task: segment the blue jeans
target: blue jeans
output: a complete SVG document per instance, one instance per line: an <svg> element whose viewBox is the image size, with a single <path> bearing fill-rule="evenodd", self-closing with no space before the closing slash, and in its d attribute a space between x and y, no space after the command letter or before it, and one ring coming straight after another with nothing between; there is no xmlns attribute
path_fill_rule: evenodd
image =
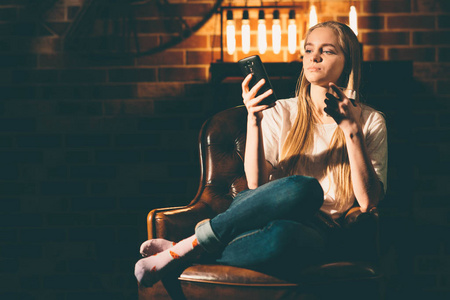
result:
<svg viewBox="0 0 450 300"><path fill-rule="evenodd" d="M295 175L272 181L253 190L247 190L240 193L236 196L229 208L209 221L201 222L196 229L196 234L199 244L209 252L221 253L217 261L222 264L243 267L279 275L277 270L286 275L286 268L291 268L297 270L317 261L325 251L326 233L323 228L314 221L314 216L323 203L323 190L315 178Z"/></svg>

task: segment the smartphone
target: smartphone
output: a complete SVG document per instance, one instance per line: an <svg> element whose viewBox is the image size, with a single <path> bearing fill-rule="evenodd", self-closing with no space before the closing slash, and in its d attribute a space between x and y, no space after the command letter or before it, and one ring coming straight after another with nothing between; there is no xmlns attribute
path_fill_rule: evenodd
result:
<svg viewBox="0 0 450 300"><path fill-rule="evenodd" d="M249 83L249 87L250 89L263 78L265 79L265 83L259 90L256 96L258 96L270 89L272 89L272 94L267 97L260 102L260 105L269 105L275 102L277 99L275 92L269 79L269 77L261 60L258 55L254 55L240 60L239 59L238 64L245 78L249 73L253 74L251 79Z"/></svg>

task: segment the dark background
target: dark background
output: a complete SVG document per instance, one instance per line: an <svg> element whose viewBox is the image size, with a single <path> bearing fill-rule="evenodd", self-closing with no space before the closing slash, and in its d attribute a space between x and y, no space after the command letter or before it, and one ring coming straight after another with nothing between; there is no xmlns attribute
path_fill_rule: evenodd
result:
<svg viewBox="0 0 450 300"><path fill-rule="evenodd" d="M0 299L137 299L137 286L133 273L139 246L146 238L146 215L154 207L186 205L196 193L199 177L197 135L202 123L214 113L240 102L239 82L234 79L211 83L210 65L220 57L220 26L217 14L195 34L180 44L153 55L129 56L119 46L129 42L114 29L112 20L120 19L127 1L112 1L102 10L92 11L80 26L78 21L86 0L35 1L21 0L1 0L0 5ZM384 112L389 126L389 192L386 200L380 208L382 264L387 280L388 299L444 299L450 292L450 208L449 204L450 52L450 2L443 0L404 0L382 1L362 0L354 1L359 14L359 38L363 45L366 77L364 89L367 102ZM134 11L142 49L150 49L169 39L168 26L159 19L153 0ZM349 1L323 0L318 5L319 21L332 20L348 22ZM215 1L188 1L175 6L189 22L196 23ZM291 76L275 77L274 82L279 92L288 94L295 79ZM269 53L261 57L266 62L289 62L294 59L284 51L279 57ZM310 1L294 1L299 8L307 11ZM239 60L242 54L223 57L226 62ZM239 6L245 1L233 1Z"/></svg>

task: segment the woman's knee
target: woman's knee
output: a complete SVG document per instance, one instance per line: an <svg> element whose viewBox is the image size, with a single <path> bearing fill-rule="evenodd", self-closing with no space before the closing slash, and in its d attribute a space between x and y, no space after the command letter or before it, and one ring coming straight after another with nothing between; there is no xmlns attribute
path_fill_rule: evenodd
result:
<svg viewBox="0 0 450 300"><path fill-rule="evenodd" d="M265 228L267 237L268 237L265 251L266 259L280 259L295 262L298 260L302 261L305 259L313 259L314 253L321 254L321 250L324 246L324 242L322 236L313 229L303 224L294 221L284 220L277 220L272 222Z"/></svg>
<svg viewBox="0 0 450 300"><path fill-rule="evenodd" d="M305 199L315 208L320 208L323 203L323 196L324 198L323 190L319 182L313 177L297 175L286 177L286 193L290 194L296 199Z"/></svg>
<svg viewBox="0 0 450 300"><path fill-rule="evenodd" d="M277 220L270 223L265 230L267 230L269 236L271 237L268 244L266 249L268 257L277 257L286 254L288 249L292 248L292 244L293 238L298 232L299 228L298 229L299 224L297 222L284 220Z"/></svg>

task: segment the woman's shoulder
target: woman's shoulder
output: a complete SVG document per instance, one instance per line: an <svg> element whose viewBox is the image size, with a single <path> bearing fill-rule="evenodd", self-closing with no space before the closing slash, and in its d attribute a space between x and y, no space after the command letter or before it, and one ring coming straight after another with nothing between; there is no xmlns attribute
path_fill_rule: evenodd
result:
<svg viewBox="0 0 450 300"><path fill-rule="evenodd" d="M385 127L385 118L383 113L379 111L372 107L365 104L361 104L362 112L362 116L363 122L366 128L375 126L378 127L380 126Z"/></svg>
<svg viewBox="0 0 450 300"><path fill-rule="evenodd" d="M297 114L298 106L297 102L297 98L289 98L285 99L280 99L276 101L274 106L271 108L266 110L266 112L279 115L282 116L286 116L294 114L295 115Z"/></svg>
<svg viewBox="0 0 450 300"><path fill-rule="evenodd" d="M298 106L297 102L297 98L288 98L286 99L281 99L277 100L274 106L264 111L264 119L272 119L278 123L284 123L287 121L292 121L297 116Z"/></svg>
<svg viewBox="0 0 450 300"><path fill-rule="evenodd" d="M295 109L296 111L298 104L298 99L295 97L292 98L282 99L277 100L276 103L275 107L279 106L279 107L283 109L288 109L290 110Z"/></svg>
<svg viewBox="0 0 450 300"><path fill-rule="evenodd" d="M380 119L384 119L384 114L380 111L366 104L361 104L363 118L369 118Z"/></svg>

